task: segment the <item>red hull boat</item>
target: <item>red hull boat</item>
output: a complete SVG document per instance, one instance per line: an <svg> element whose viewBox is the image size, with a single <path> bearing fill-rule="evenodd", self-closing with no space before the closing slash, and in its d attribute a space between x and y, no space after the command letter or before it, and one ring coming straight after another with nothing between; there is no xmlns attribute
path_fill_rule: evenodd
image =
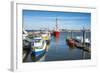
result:
<svg viewBox="0 0 100 73"><path fill-rule="evenodd" d="M54 32L54 36L58 38L59 38L60 34L60 32L58 27L57 18L56 20L56 27Z"/></svg>
<svg viewBox="0 0 100 73"><path fill-rule="evenodd" d="M75 45L75 40L71 38L69 39L66 40L66 41L69 46L70 47L74 47Z"/></svg>
<svg viewBox="0 0 100 73"><path fill-rule="evenodd" d="M60 32L58 31L54 31L54 36L58 38L59 38L60 34Z"/></svg>

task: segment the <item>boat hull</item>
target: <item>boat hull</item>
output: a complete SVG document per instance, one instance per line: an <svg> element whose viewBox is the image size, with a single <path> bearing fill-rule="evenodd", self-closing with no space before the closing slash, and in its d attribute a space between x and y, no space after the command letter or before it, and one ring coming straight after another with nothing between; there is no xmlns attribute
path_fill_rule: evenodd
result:
<svg viewBox="0 0 100 73"><path fill-rule="evenodd" d="M69 45L69 47L74 47L75 45L75 41L72 39L66 39L67 45Z"/></svg>
<svg viewBox="0 0 100 73"><path fill-rule="evenodd" d="M44 53L46 50L47 49L34 49L36 50L32 50L32 55L33 53L35 57L37 57Z"/></svg>
<svg viewBox="0 0 100 73"><path fill-rule="evenodd" d="M60 32L59 31L55 31L54 34L54 36L58 38L60 36Z"/></svg>

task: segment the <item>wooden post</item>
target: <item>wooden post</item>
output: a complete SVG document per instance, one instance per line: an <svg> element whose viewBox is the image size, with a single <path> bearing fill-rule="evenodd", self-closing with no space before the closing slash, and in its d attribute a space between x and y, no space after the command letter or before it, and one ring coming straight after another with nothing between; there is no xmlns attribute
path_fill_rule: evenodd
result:
<svg viewBox="0 0 100 73"><path fill-rule="evenodd" d="M71 38L73 38L72 35L72 29L71 32Z"/></svg>
<svg viewBox="0 0 100 73"><path fill-rule="evenodd" d="M83 26L83 46L85 50L85 28Z"/></svg>
<svg viewBox="0 0 100 73"><path fill-rule="evenodd" d="M86 49L85 46L85 28L83 26L83 47L84 48L82 49ZM83 50L83 59L85 58L85 54L84 50Z"/></svg>

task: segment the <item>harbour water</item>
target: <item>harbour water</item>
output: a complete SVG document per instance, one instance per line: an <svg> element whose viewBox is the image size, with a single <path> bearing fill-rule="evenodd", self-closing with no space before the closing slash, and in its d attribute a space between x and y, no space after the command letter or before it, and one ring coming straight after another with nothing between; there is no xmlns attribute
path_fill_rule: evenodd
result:
<svg viewBox="0 0 100 73"><path fill-rule="evenodd" d="M85 51L79 48L74 47L76 48L69 48L69 46L67 44L66 39L70 34L70 32L60 32L60 36L61 37L57 38L52 35L51 38L50 43L47 45L46 52L45 52L38 58L36 58L30 54L32 53L30 52L24 61L24 62L28 62L43 61L56 61L71 60L78 60L87 59L91 59L91 53ZM72 35L73 37L82 36L82 32L73 32ZM91 35L90 32L87 32L86 34L86 38L87 38L91 39Z"/></svg>

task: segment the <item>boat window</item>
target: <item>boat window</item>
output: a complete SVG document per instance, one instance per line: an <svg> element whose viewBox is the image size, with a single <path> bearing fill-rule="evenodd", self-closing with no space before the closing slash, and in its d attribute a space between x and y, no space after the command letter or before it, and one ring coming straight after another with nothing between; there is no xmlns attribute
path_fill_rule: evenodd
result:
<svg viewBox="0 0 100 73"><path fill-rule="evenodd" d="M40 42L42 40L35 40L36 43Z"/></svg>

